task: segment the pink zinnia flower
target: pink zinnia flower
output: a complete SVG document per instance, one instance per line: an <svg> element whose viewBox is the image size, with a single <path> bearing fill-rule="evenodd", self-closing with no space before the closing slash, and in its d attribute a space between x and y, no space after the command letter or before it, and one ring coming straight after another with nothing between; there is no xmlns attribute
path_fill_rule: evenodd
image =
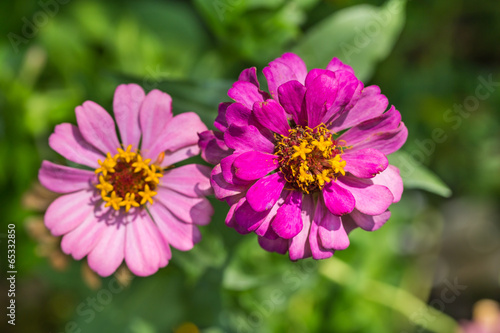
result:
<svg viewBox="0 0 500 333"><path fill-rule="evenodd" d="M269 94L260 90L255 68L245 69L228 93L235 103L221 103L215 125L218 131L206 131L199 136L202 155L209 163L217 164L211 173L211 182L217 198L228 202L231 207L225 223L241 233L255 232L259 237L259 243L265 250L288 254L292 260L311 257L319 259L331 257L335 250L346 249L349 244L348 233L357 226L369 231L379 229L390 217L389 206L400 199L404 187L397 168L388 164L387 155L399 149L407 139L407 129L401 121L400 113L392 106L387 112L388 101L377 86L365 87L356 77L352 68L334 58L325 69L314 69L308 72L304 63L298 56L288 53L270 63L263 71L269 87Z"/></svg>
<svg viewBox="0 0 500 333"><path fill-rule="evenodd" d="M87 167L93 170L69 167L43 161L39 174L39 181L49 190L65 194L52 202L45 215L45 224L55 236L63 235L61 245L63 251L78 260L86 256L90 267L103 277L113 273L124 260L131 271L136 275L145 276L155 273L159 268L167 265L171 257L170 245L182 251L190 250L201 238L197 225L207 225L210 221L213 209L204 195L210 192L209 175L210 169L205 166L193 164L173 168L173 164L199 153L197 143L198 133L207 129L195 113L184 113L173 117L171 109L171 96L155 89L147 94L136 84L119 85L114 94L113 109L121 140L117 136L114 120L102 107L90 100L75 109L78 127L67 123L58 125L49 139L50 147L70 161Z"/></svg>

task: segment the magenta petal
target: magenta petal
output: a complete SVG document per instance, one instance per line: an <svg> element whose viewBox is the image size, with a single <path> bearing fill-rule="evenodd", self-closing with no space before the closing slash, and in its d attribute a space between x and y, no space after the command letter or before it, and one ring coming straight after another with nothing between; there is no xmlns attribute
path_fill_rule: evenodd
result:
<svg viewBox="0 0 500 333"><path fill-rule="evenodd" d="M348 71L354 74L354 71L351 66L347 65L343 63L338 58L334 57L327 66L326 69L329 70L333 72L341 70L346 71Z"/></svg>
<svg viewBox="0 0 500 333"><path fill-rule="evenodd" d="M83 137L86 141L105 154L108 152L115 153L120 146L115 128L115 123L110 115L99 105L91 101L85 101L82 106L78 106L75 110L78 127Z"/></svg>
<svg viewBox="0 0 500 333"><path fill-rule="evenodd" d="M86 191L80 191L64 195L54 200L47 209L44 219L46 227L49 229L54 236L59 236L67 233L74 229L84 221L89 215L93 213L95 203L92 198L92 192Z"/></svg>
<svg viewBox="0 0 500 333"><path fill-rule="evenodd" d="M245 106L239 103L233 103L229 105L226 111L226 120L228 125L234 124L240 126L246 126L250 124L250 119L252 111Z"/></svg>
<svg viewBox="0 0 500 333"><path fill-rule="evenodd" d="M380 116L387 109L388 103L388 98L380 93L380 87L372 85L364 88L359 99L358 99L356 103L349 111L344 113L339 117L335 119L330 127L332 132L337 132L361 123L367 120Z"/></svg>
<svg viewBox="0 0 500 333"><path fill-rule="evenodd" d="M332 75L326 75L322 74L315 78L307 88L306 94L305 96L308 119L308 126L313 128L321 123L326 113L336 100L338 88L338 83Z"/></svg>
<svg viewBox="0 0 500 333"><path fill-rule="evenodd" d="M371 179L374 184L386 186L390 190L394 197L393 203L400 201L403 191L403 182L398 168L389 164L388 168L373 178Z"/></svg>
<svg viewBox="0 0 500 333"><path fill-rule="evenodd" d="M102 152L98 150L84 139L79 130L78 127L68 123L64 123L56 126L53 134L49 138L49 146L58 153L67 159L75 163L95 168L99 168L98 159L102 160L105 158Z"/></svg>
<svg viewBox="0 0 500 333"><path fill-rule="evenodd" d="M264 177L270 172L277 169L278 165L278 156L254 151L250 151L244 153L240 155L234 160L233 167L235 171L236 176L241 179L246 180L253 180Z"/></svg>
<svg viewBox="0 0 500 333"><path fill-rule="evenodd" d="M138 276L147 276L156 273L159 268L166 266L171 255L170 248L161 237L157 228L147 213L143 212L127 226L125 244L125 260L130 271Z"/></svg>
<svg viewBox="0 0 500 333"><path fill-rule="evenodd" d="M314 214L314 201L311 195L306 195L303 199L302 205L301 218L303 226L301 232L294 237L290 240L289 251L289 256L291 260L295 260L307 258L312 256L311 246L309 242L309 236L311 224Z"/></svg>
<svg viewBox="0 0 500 333"><path fill-rule="evenodd" d="M127 225L122 222L118 222L115 224L106 226L103 231L100 239L93 249L89 252L87 259L89 267L101 276L106 277L115 272L122 262L124 258L125 246L125 236ZM126 217L122 217L124 220Z"/></svg>
<svg viewBox="0 0 500 333"><path fill-rule="evenodd" d="M329 76L333 78L335 78L335 74L333 72L323 69L319 69L315 68L315 69L310 70L307 74L304 85L308 88L312 83L318 76L323 75Z"/></svg>
<svg viewBox="0 0 500 333"><path fill-rule="evenodd" d="M264 101L264 99L258 87L253 84L249 82L242 81L238 81L233 84L232 88L230 88L228 92L228 96L237 102L241 104L249 109L252 109L254 103Z"/></svg>
<svg viewBox="0 0 500 333"><path fill-rule="evenodd" d="M204 160L209 163L214 165L220 163L221 159L227 157L230 153L230 149L226 145L223 139L223 133L219 132L215 132L211 130L205 131L199 134L199 140L198 144L201 150L201 155Z"/></svg>
<svg viewBox="0 0 500 333"><path fill-rule="evenodd" d="M289 81L294 80L304 83L307 72L305 64L297 55L290 53L286 53L281 57L269 63L269 66L265 67L263 71L268 83L269 92L273 98L277 98L278 88L281 85Z"/></svg>
<svg viewBox="0 0 500 333"><path fill-rule="evenodd" d="M280 103L283 107L286 112L291 115L296 124L303 126L307 125L307 116L305 100L306 89L304 85L294 79L293 81L289 81L279 86L278 90L278 94Z"/></svg>
<svg viewBox="0 0 500 333"><path fill-rule="evenodd" d="M220 164L223 176L225 181L230 184L246 186L250 184L250 181L241 179L235 176L235 170L233 166L234 161L242 154L236 152L226 157L221 160Z"/></svg>
<svg viewBox="0 0 500 333"><path fill-rule="evenodd" d="M274 219L271 223L273 229L280 238L289 239L294 237L301 231L303 226L301 213L302 205L302 192L298 191L291 191L287 197L286 197L284 202L278 210Z"/></svg>
<svg viewBox="0 0 500 333"><path fill-rule="evenodd" d="M273 207L269 210L269 212L266 217L255 231L256 234L267 238L274 238L272 239L278 238L278 237L271 227L271 223L274 218L276 215L277 211L281 206L282 205L287 194L283 192L282 193L280 197Z"/></svg>
<svg viewBox="0 0 500 333"><path fill-rule="evenodd" d="M167 208L160 204L154 204L149 207L149 210L164 240L169 244L175 248L182 251L187 251L193 248L195 244L201 240L201 234L196 226L192 224L182 222L169 212Z"/></svg>
<svg viewBox="0 0 500 333"><path fill-rule="evenodd" d="M234 185L226 182L222 174L221 166L218 164L213 168L211 175L211 184L214 190L215 197L220 200L226 199L226 198L237 195L245 191L248 186L238 185Z"/></svg>
<svg viewBox="0 0 500 333"><path fill-rule="evenodd" d="M259 88L259 84L256 73L256 67L252 67L246 69L241 72L238 78L238 81L244 81L249 82L256 86L258 88Z"/></svg>
<svg viewBox="0 0 500 333"><path fill-rule="evenodd" d="M246 126L242 127L235 125L231 125L225 133L224 136L227 146L233 149L241 151L241 152L253 150L272 154L274 151L274 144L262 135L256 127L252 126Z"/></svg>
<svg viewBox="0 0 500 333"><path fill-rule="evenodd" d="M309 241L311 249L312 257L317 260L321 259L325 259L330 257L334 255L335 250L323 246L319 232L320 226L323 219L323 214L326 213L331 215L322 202L318 202L317 206L322 206L321 208L317 207L315 210L314 216L311 216L312 221L309 236ZM310 209L314 210L314 206Z"/></svg>
<svg viewBox="0 0 500 333"><path fill-rule="evenodd" d="M158 194L153 198L170 210L177 218L187 223L192 223L200 225L205 225L209 223L214 212L210 202L204 197L195 198L186 196L161 186L156 189ZM157 205L154 202L153 205Z"/></svg>
<svg viewBox="0 0 500 333"><path fill-rule="evenodd" d="M342 221L343 217L331 214L321 202L318 202L317 208L315 217L313 225L318 225L318 234L321 241L321 245L326 249L339 250L343 250L347 248L350 244L349 239L343 225Z"/></svg>
<svg viewBox="0 0 500 333"><path fill-rule="evenodd" d="M137 149L141 136L141 132L139 124L139 113L141 105L145 98L145 94L142 88L136 84L122 84L117 87L115 91L113 103L113 108L116 122L119 128L122 144L126 147L130 144Z"/></svg>
<svg viewBox="0 0 500 333"><path fill-rule="evenodd" d="M142 147L142 151L145 158L150 158L155 161L159 154L165 151L174 152L179 149L193 145L197 145L199 137L198 134L207 130L207 128L196 113L192 112L187 112L175 116L161 129L161 133L158 134L154 142L151 146L147 146L143 141Z"/></svg>
<svg viewBox="0 0 500 333"><path fill-rule="evenodd" d="M289 240L284 239L280 238L274 239L270 239L259 236L258 238L258 242L261 247L265 250L271 252L275 252L281 254L285 254L288 250Z"/></svg>
<svg viewBox="0 0 500 333"><path fill-rule="evenodd" d="M323 247L319 234L319 228L316 223L312 223L311 226L309 236L309 243L311 248L312 258L316 260L324 259L332 257L335 251L335 250Z"/></svg>
<svg viewBox="0 0 500 333"><path fill-rule="evenodd" d="M279 198L282 191L286 183L286 182L281 173L277 171L277 173L270 175L258 180L252 187L250 187L246 195L248 201L252 208L257 211L262 211L271 209Z"/></svg>
<svg viewBox="0 0 500 333"><path fill-rule="evenodd" d="M354 208L355 204L355 200L353 194L349 191L338 185L335 181L331 181L325 185L322 191L325 205L332 214L339 216L350 213Z"/></svg>
<svg viewBox="0 0 500 333"><path fill-rule="evenodd" d="M388 210L383 213L379 215L373 215L375 216L364 214L355 209L349 216L354 220L356 224L364 230L369 231L374 231L378 229L386 223L391 216L391 212Z"/></svg>
<svg viewBox="0 0 500 333"><path fill-rule="evenodd" d="M39 171L38 178L41 184L50 190L59 193L67 193L77 191L83 189L87 189L91 188L91 183L96 181L96 176L94 172L60 165L47 161L43 161Z"/></svg>
<svg viewBox="0 0 500 333"><path fill-rule="evenodd" d="M155 89L149 92L145 98L140 110L140 126L142 134L142 141L141 146L143 150L147 151L156 143L158 138L172 118L172 99L168 94Z"/></svg>
<svg viewBox="0 0 500 333"><path fill-rule="evenodd" d="M345 190L351 192L355 199L355 208L361 212L370 215L379 215L386 211L388 207L392 204L394 198L390 190L386 186L372 184L371 180L364 180L346 176L347 177L339 177L337 181Z"/></svg>
<svg viewBox="0 0 500 333"><path fill-rule="evenodd" d="M335 74L335 78L338 88L336 96L334 101L326 112L322 121L324 123L329 127L333 120L350 110L360 98L363 87L363 83L356 78L352 73L344 71L337 71Z"/></svg>
<svg viewBox="0 0 500 333"><path fill-rule="evenodd" d="M259 122L263 126L276 133L280 134L284 136L288 136L290 128L285 112L282 106L274 100L270 99L263 102L255 103L253 108L253 112Z"/></svg>
<svg viewBox="0 0 500 333"><path fill-rule="evenodd" d="M240 203L236 208L234 212L235 221L238 227L235 226L236 230L242 234L251 232L257 229L267 218L271 211L257 212L251 208L247 201L243 198Z"/></svg>
<svg viewBox="0 0 500 333"><path fill-rule="evenodd" d="M221 104L220 102L218 109L218 113L214 122L214 127L220 131L224 131L227 129L228 125L226 119L226 112L228 107L232 104L234 104L231 102L222 102Z"/></svg>
<svg viewBox="0 0 500 333"><path fill-rule="evenodd" d="M104 221L99 222L92 211L83 222L77 227L62 237L61 244L61 248L63 252L69 255L72 255L75 260L80 260L90 252L100 240L101 236L105 229L109 227Z"/></svg>
<svg viewBox="0 0 500 333"><path fill-rule="evenodd" d="M385 154L388 155L396 151L402 147L406 141L408 135L408 131L403 122L401 122L398 128L390 131L384 132L375 133L370 136L364 141L355 145L353 145L352 149L358 149L371 148L376 149Z"/></svg>
<svg viewBox="0 0 500 333"><path fill-rule="evenodd" d="M357 177L364 178L372 178L378 174L386 169L388 165L388 160L386 156L377 150L367 148L367 149L351 151L347 149L343 155L342 153L342 159L346 161L346 165L344 169L346 171Z"/></svg>
<svg viewBox="0 0 500 333"><path fill-rule="evenodd" d="M211 194L213 192L210 183L210 178L211 168L205 165L189 164L165 171L164 176L161 180L160 186L163 186L190 197L198 197Z"/></svg>

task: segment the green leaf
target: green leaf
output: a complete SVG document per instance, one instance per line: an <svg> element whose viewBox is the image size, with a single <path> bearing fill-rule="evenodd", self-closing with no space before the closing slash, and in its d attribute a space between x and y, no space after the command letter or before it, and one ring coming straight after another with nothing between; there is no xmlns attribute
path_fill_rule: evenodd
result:
<svg viewBox="0 0 500 333"><path fill-rule="evenodd" d="M376 64L389 54L404 25L405 18L404 11L407 0L389 0L384 6L378 7L367 5L360 5L347 8L333 14L310 29L297 44L293 51L303 58L309 68L324 68L333 57L337 57L353 67L358 77L362 80L368 80L373 72Z"/></svg>
<svg viewBox="0 0 500 333"><path fill-rule="evenodd" d="M405 188L410 189L421 189L445 197L450 197L452 193L451 189L436 175L434 173L418 162L409 154L403 151L399 151L388 156L390 163L398 167L402 176Z"/></svg>

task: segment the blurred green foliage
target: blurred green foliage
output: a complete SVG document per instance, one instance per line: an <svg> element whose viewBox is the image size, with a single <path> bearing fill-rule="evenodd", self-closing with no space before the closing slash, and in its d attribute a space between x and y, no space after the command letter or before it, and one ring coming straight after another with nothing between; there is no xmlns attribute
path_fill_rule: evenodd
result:
<svg viewBox="0 0 500 333"><path fill-rule="evenodd" d="M467 279L467 292L439 312L435 308L444 280L466 279L463 267L486 256L480 251L461 261L441 249L470 246L446 237L454 221L449 220L444 197L473 198L494 208L493 226L485 232L498 236L498 199L500 195L500 95L496 89L466 116L453 110L454 104L463 105L468 96L474 96L481 77L499 81L500 46L494 33L499 31L500 11L495 1L438 1L256 0L128 1L78 1L62 4L54 0L4 2L0 4L0 64L0 167L1 207L4 217L0 236L4 235L8 222L17 225L18 332L171 332L185 322L194 323L203 332L453 332L456 319L470 316L472 303L480 297L500 298L498 268L483 282ZM66 272L55 271L45 258L38 257L36 241L27 237L24 220L38 214L21 206L21 197L35 180L42 159L66 162L49 148L46 140L58 122L75 122L74 107L90 99L111 110L113 91L119 83L136 82L146 90L160 89L172 95L174 112L196 111L210 127L220 102L228 101L227 90L243 68L256 66L259 72L268 62L287 51L297 52L310 67L324 67L334 55L349 63L366 84L377 84L401 112L410 134L403 152L390 158L401 169L407 189L401 202L392 206L392 217L385 227L372 233L353 231L350 247L330 260L290 262L287 257L261 251L254 236L242 236L223 225L228 206L213 199L216 213L211 224L202 228L203 241L190 252L174 251L172 262L153 277L132 279L130 286L114 293L114 277L103 279L101 289L91 290L81 277L80 262L72 262ZM447 139L434 141L434 130L441 129ZM91 298L102 299L95 309L88 303Z"/></svg>

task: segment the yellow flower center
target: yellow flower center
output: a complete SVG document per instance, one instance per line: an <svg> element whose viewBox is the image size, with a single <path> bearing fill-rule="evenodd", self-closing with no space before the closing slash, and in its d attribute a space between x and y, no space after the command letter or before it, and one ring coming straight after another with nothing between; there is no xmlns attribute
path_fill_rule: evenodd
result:
<svg viewBox="0 0 500 333"><path fill-rule="evenodd" d="M95 186L100 191L102 199L106 202L105 207L111 207L117 211L124 206L126 213L133 207L139 207L147 202L153 204L153 198L157 193L155 190L163 174L163 169L158 165L151 163L151 159L143 159L140 153L132 151L132 144L125 149L117 148L118 153L113 156L108 152L104 161L98 160L100 167L95 170L95 173L99 175L99 183ZM161 160L161 155L158 160Z"/></svg>
<svg viewBox="0 0 500 333"><path fill-rule="evenodd" d="M345 175L344 169L346 162L340 158L345 147L332 138L332 134L322 123L314 128L304 127L298 126L289 130L288 136L278 135L276 138L278 141L275 147L275 155L279 156L279 160L280 170L284 176L289 185L306 193L321 190L325 184L331 181L335 181L339 174Z"/></svg>

